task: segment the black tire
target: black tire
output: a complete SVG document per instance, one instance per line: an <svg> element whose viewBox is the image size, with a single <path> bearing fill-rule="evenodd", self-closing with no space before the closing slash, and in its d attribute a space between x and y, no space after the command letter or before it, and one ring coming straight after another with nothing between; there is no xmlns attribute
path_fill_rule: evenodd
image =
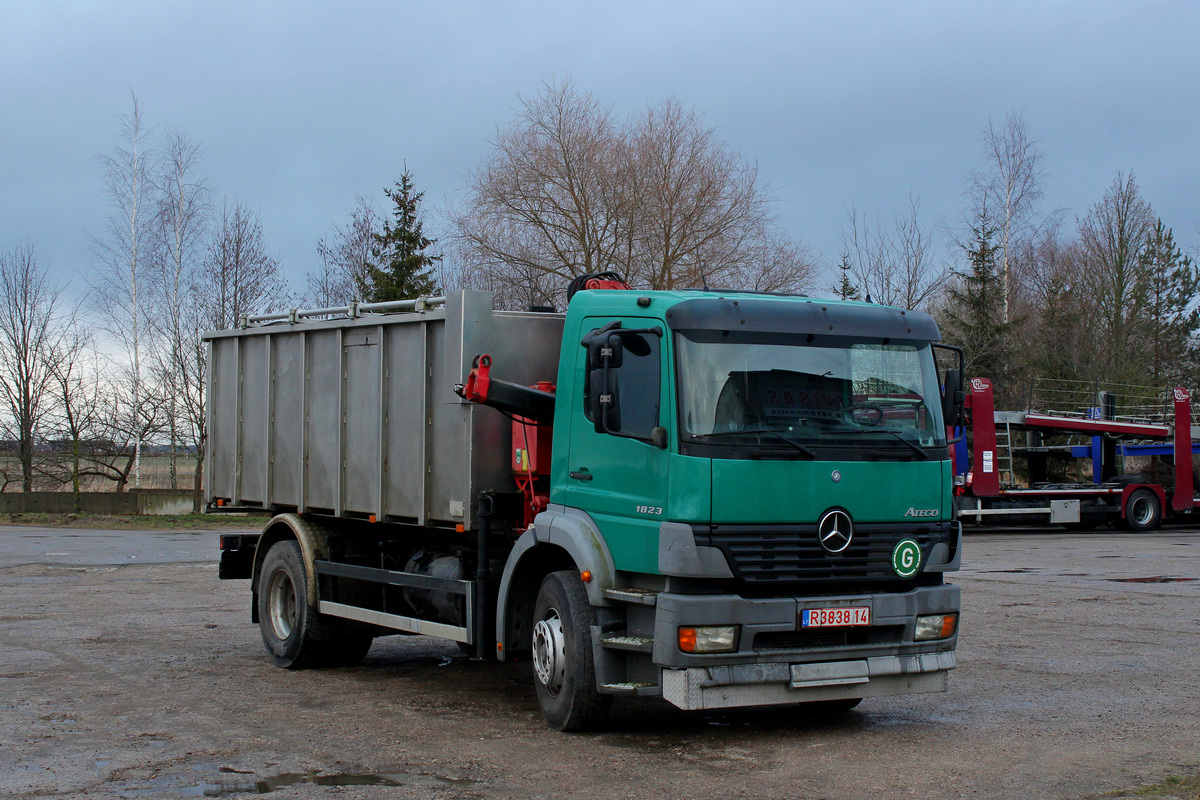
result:
<svg viewBox="0 0 1200 800"><path fill-rule="evenodd" d="M351 667L360 664L372 646L375 636L364 624L348 620L323 618L329 626L335 628L334 638L326 653L326 665L334 667Z"/></svg>
<svg viewBox="0 0 1200 800"><path fill-rule="evenodd" d="M579 731L593 729L607 719L611 705L611 696L598 693L593 658L591 629L597 618L578 574L572 571L561 571L547 575L541 585L535 604L532 622L534 683L541 710L549 726L559 731Z"/></svg>
<svg viewBox="0 0 1200 800"><path fill-rule="evenodd" d="M265 647L278 667L293 669L332 666L351 666L360 662L371 646L373 635L370 628L355 622L321 615L308 601L309 583L300 546L294 539L274 543L265 557L259 576L257 599L261 634Z"/></svg>
<svg viewBox="0 0 1200 800"><path fill-rule="evenodd" d="M1139 489L1131 493L1126 503L1124 526L1131 531L1142 532L1157 529L1161 523L1162 511L1161 505L1156 494L1148 489Z"/></svg>
<svg viewBox="0 0 1200 800"><path fill-rule="evenodd" d="M830 716L845 713L856 707L862 702L862 698L848 698L846 699L816 701L805 704L805 709L815 715L828 715Z"/></svg>

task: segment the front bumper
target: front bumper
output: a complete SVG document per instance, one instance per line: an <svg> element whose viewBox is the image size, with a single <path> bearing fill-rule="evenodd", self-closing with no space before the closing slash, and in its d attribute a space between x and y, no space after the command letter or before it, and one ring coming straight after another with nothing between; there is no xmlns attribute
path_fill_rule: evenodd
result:
<svg viewBox="0 0 1200 800"><path fill-rule="evenodd" d="M797 703L816 701L946 691L948 684L948 671L955 667L955 655L953 651L909 656L874 657L860 660L797 664L776 663L705 668L662 669L661 684L664 699L684 710L699 710Z"/></svg>
<svg viewBox="0 0 1200 800"><path fill-rule="evenodd" d="M779 598L749 599L734 595L707 595L659 594L657 603L654 661L660 668L660 683L664 698L683 709L695 710L944 691L948 684L947 673L954 668L957 634L944 640L914 642L916 616L959 612L961 594L957 586L942 584L894 594L847 595L812 598ZM742 631L736 653L696 655L681 653L676 645L678 626L739 625ZM867 606L872 610L870 627L798 631L799 611L808 608Z"/></svg>

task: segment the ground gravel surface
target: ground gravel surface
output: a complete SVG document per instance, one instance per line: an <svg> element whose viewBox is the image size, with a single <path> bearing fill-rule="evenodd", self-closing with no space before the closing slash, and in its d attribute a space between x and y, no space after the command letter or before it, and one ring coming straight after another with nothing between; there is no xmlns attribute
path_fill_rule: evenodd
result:
<svg viewBox="0 0 1200 800"><path fill-rule="evenodd" d="M721 714L686 714L660 702L620 701L607 731L570 736L546 729L537 710L528 664L478 663L463 657L455 645L417 637L378 639L361 667L292 673L272 666L249 619L249 583L217 580L217 534L0 527L0 796L23 798L143 797L406 798L863 798L1067 798L1144 796L1196 798L1200 786L1200 533L1178 529L1146 535L1003 532L968 536L963 571L953 578L965 590L959 662L947 693L869 700L843 717L817 717L800 708Z"/></svg>

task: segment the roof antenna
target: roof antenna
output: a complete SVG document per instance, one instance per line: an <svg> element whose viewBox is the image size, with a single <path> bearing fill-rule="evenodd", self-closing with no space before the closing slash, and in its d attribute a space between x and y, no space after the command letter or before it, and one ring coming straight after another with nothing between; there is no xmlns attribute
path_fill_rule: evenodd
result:
<svg viewBox="0 0 1200 800"><path fill-rule="evenodd" d="M865 300L866 303L873 303L873 302L871 298L869 290L867 290Z"/></svg>
<svg viewBox="0 0 1200 800"><path fill-rule="evenodd" d="M706 273L702 265L700 269L701 275L702 289L707 292L711 290L710 289L707 283Z"/></svg>

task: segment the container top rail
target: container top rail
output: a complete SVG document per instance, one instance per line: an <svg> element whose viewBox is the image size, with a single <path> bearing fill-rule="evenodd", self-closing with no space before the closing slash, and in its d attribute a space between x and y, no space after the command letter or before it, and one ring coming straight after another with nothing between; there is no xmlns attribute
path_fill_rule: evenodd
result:
<svg viewBox="0 0 1200 800"><path fill-rule="evenodd" d="M294 324L306 319L321 317L326 318L336 318L343 317L352 319L368 314L404 311L422 311L446 303L446 296L419 296L413 299L373 303L351 303L347 305L312 309L291 309L287 311L248 315L244 315L240 318L238 327L245 328L265 323L285 321Z"/></svg>

